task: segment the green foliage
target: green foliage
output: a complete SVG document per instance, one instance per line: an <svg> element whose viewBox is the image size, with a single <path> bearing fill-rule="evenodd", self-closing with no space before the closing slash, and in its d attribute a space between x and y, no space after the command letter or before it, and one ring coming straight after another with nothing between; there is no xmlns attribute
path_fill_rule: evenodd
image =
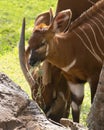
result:
<svg viewBox="0 0 104 130"><path fill-rule="evenodd" d="M16 0L0 0L0 55L1 55L7 52L7 51L11 51L15 46L17 46L19 39L19 37L21 26L22 21L23 17L26 17L26 25L27 23L26 30L26 36L27 40L30 33L31 27L33 27L34 23L34 20L38 14L44 11L50 10L49 9L50 7L55 8L55 5L56 1L54 0L50 0L50 2L47 0L20 0L22 1Z"/></svg>
<svg viewBox="0 0 104 130"><path fill-rule="evenodd" d="M26 17L26 39L27 41L31 33L31 31L34 25L34 20L38 14L48 10L51 6L54 10L57 1L55 0L14 0L0 0L0 72L3 72L9 76L12 80L23 88L29 95L31 95L29 86L26 81L24 77L20 68L18 56L18 50L17 48L19 40L21 27L23 17ZM90 103L90 99L89 90L90 92L88 85L86 85L84 102L82 107L81 116L81 123L85 124L87 115L89 110Z"/></svg>

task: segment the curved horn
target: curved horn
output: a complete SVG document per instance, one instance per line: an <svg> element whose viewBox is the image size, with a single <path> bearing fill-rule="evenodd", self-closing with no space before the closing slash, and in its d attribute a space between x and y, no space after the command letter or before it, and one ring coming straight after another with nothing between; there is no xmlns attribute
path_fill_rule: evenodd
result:
<svg viewBox="0 0 104 130"><path fill-rule="evenodd" d="M51 7L49 11L50 15L50 24L52 22L53 18L53 12Z"/></svg>
<svg viewBox="0 0 104 130"><path fill-rule="evenodd" d="M31 87L35 85L34 79L33 78L29 72L28 71L26 67L25 58L25 17L23 20L21 33L19 45L19 59L21 68L26 79Z"/></svg>

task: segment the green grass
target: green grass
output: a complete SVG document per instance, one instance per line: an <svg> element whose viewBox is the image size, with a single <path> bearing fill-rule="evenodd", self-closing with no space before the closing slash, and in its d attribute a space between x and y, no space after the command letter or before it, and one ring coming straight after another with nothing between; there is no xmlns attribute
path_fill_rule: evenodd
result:
<svg viewBox="0 0 104 130"><path fill-rule="evenodd" d="M91 101L90 96L91 98L90 92L90 88L88 83L86 83L85 86L84 94L84 98L83 103L81 109L81 116L80 114L81 117L80 122L85 125L86 125L86 120L89 110L90 112Z"/></svg>
<svg viewBox="0 0 104 130"><path fill-rule="evenodd" d="M18 51L17 48L15 48L10 52L8 52L0 57L0 72L2 72L6 74L10 78L17 84L23 88L21 89L24 89L29 95L29 96L31 95L28 83L26 81L22 73L19 63L18 55Z"/></svg>
<svg viewBox="0 0 104 130"><path fill-rule="evenodd" d="M20 34L21 26L23 17L26 17L26 41L27 41L30 35L32 27L34 26L34 20L39 13L49 10L49 9L51 6L54 10L57 1L55 0L14 0L0 0L0 72L2 72L8 75L13 81L19 85L31 96L29 86L26 81L23 75L19 64L18 53L18 45ZM85 125L87 115L89 110L90 104L90 99L89 90L90 92L88 85L86 85L85 90L85 95L84 102L82 106L81 117L81 123L83 123Z"/></svg>
<svg viewBox="0 0 104 130"><path fill-rule="evenodd" d="M7 52L7 51L11 51L18 43L20 31L22 21L23 17L26 17L26 24L27 22L26 31L27 32L26 34L27 38L26 36L27 40L30 32L30 30L29 28L33 27L34 21L34 20L39 13L46 11L48 11L50 8L51 6L54 10L55 6L56 0L24 0L18 1L20 0L0 0L0 55L1 55Z"/></svg>

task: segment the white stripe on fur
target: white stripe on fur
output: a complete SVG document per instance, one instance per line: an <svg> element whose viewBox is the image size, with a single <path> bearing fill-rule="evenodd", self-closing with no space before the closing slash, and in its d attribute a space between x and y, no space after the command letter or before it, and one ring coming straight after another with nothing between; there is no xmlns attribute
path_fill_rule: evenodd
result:
<svg viewBox="0 0 104 130"><path fill-rule="evenodd" d="M70 64L65 67L61 68L63 71L68 72L76 63L76 59L74 59Z"/></svg>

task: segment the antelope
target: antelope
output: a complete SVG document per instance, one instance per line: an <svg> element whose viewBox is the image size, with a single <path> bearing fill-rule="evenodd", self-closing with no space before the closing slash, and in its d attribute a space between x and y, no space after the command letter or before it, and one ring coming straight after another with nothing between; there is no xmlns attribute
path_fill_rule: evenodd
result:
<svg viewBox="0 0 104 130"><path fill-rule="evenodd" d="M38 103L44 111L49 118L51 118L51 119L59 122L60 118L65 117L67 119L70 111L70 105L72 98L71 100L71 96L69 88L66 80L60 70L61 69L56 68L55 66L51 65L45 61L44 63L45 65L45 69L44 67L42 68L45 72L45 74L47 70L48 72L48 76L45 76L45 78L48 78L48 83L44 85L45 87L44 91L40 92L42 93L41 96L36 96L38 90L35 89L40 87L37 87L44 82L44 79L42 83L42 79L39 79L38 78L37 74L35 72L35 68L32 74L32 77L33 78L36 80L37 79L39 80L38 83L30 83L32 82L30 78L31 78L31 77L26 77L27 74L29 70L29 66L27 61L30 52L29 51L29 47L24 53L20 44L19 51L20 53L23 52L20 55L20 63L22 67L23 72L25 68L27 72L24 73L24 74L30 85L31 86L32 98L38 102ZM81 90L81 94L79 98L78 96L75 101L77 105L77 101L78 103L78 108L79 108L83 100L83 86L79 86L78 89L78 94ZM76 111L74 111L74 107L72 105L73 114L72 114L74 122L79 122L80 109L79 109ZM48 12L40 15L36 18L35 25L40 22L41 24L40 19L42 15L43 18L43 14L45 17L42 19L46 18ZM56 93L56 96L53 97L54 93ZM51 69L51 76L49 73ZM21 57L24 58L21 61ZM49 76L50 77L51 77L51 82L50 80ZM25 52L25 56L23 57L23 56ZM47 25L48 24L47 22L49 21L46 21ZM76 91L74 94L76 95ZM44 77L43 75L41 78ZM26 58L26 62L25 60ZM47 69L48 67L48 71Z"/></svg>
<svg viewBox="0 0 104 130"><path fill-rule="evenodd" d="M29 40L29 49L31 50L30 63L32 66L38 61L44 61L45 59L62 70L64 74L68 81L68 75L74 73L76 78L79 76L81 80L85 81L91 78L96 76L95 74L95 70L96 70L96 74L101 69L103 56L103 50L102 48L104 47L103 42L103 8L104 0L100 0L102 1L97 2L93 7L89 9L79 18L74 22L71 25L68 31L64 33L58 33L58 31L63 23L64 22L68 19L70 19L71 12L70 10L66 10L58 13L55 17L53 21L49 26L41 24L35 27L34 28L33 33ZM89 67L87 63L90 61L84 59L85 57L91 60ZM86 69L89 71L85 74L83 73L87 70ZM85 55L83 57L82 53L83 54ZM94 68L94 71L91 69ZM78 46L75 45L79 44L78 45ZM100 39L100 44L99 42Z"/></svg>
<svg viewBox="0 0 104 130"><path fill-rule="evenodd" d="M71 86L75 85L74 86L77 86L77 88L78 90L76 90L77 91L79 90L80 93L80 88L81 88L81 95L80 95L80 100L76 98L74 98L75 95L74 94L76 94L75 90L74 92L72 92L72 96L74 98L74 102L78 102L76 104L72 102L72 105L76 106L76 105L79 105L80 106L82 102L83 99L83 91L85 91L83 90L83 83L85 83L86 82L86 80L82 80L79 78L75 76L75 77L72 74L69 74L70 77L70 80L72 82L72 84L70 83ZM35 26L39 24L39 21L41 23L42 22L40 18L43 14L37 17L36 21ZM74 121L76 121L79 122L79 119L76 118L79 118L79 116L76 116L78 114L73 110L74 111ZM80 87L79 85L77 85L77 83L81 83ZM48 23L49 20L49 17L46 23ZM55 67L51 67L51 68L55 68L56 69ZM47 16L45 17L47 19ZM56 72L59 70L56 70ZM65 88L68 88L64 86ZM65 76L66 74L64 74ZM78 95L76 95L77 97ZM62 98L62 95L61 98ZM49 104L49 103L46 103ZM56 88L58 88L56 87ZM48 92L49 93L49 91ZM82 96L82 98L81 97ZM69 109L69 107L68 108ZM38 24L37 23L38 23ZM54 75L54 74L53 74ZM69 84L69 83L68 83ZM64 84L65 85L65 84ZM67 86L67 85L66 85ZM48 88L48 87L47 87ZM50 87L51 88L51 87ZM78 88L79 88L79 89ZM73 90L72 90L73 91ZM78 93L78 92L77 92ZM50 94L51 95L51 94ZM50 97L50 96L49 96ZM67 97L67 96L66 96ZM70 100L69 100L70 101ZM48 106L48 105L47 105ZM68 115L68 114L67 115Z"/></svg>
<svg viewBox="0 0 104 130"><path fill-rule="evenodd" d="M55 17L53 21L48 26L46 25L41 24L37 26L34 27L33 33L29 41L29 49L31 50L30 63L32 66L38 61L42 61L46 60L50 63L56 66L62 70L64 75L69 83L70 89L73 93L76 86L74 85L78 79L79 82L83 83L87 81L90 83L92 96L93 98L96 91L99 75L101 68L103 60L104 52L103 53L104 45L104 41L103 37L104 31L103 25L104 19L103 17L104 13L104 0L100 0L102 1L97 2L94 6L86 11L83 15L70 25L70 27L68 31L64 33L59 33L59 30L63 23L67 20L71 18L71 12L70 10L66 10L58 13ZM73 78L75 81L72 82ZM89 63L90 60L90 65Z"/></svg>
<svg viewBox="0 0 104 130"><path fill-rule="evenodd" d="M43 64L40 68L34 67L34 68L31 74L30 75L31 68L28 62L30 52L28 47L26 49L20 45L19 50L19 57L22 70L31 88L32 97L39 105L45 113L47 117L48 117L55 121L59 122L60 118L64 117L67 118L69 114L70 110L70 105L71 101L70 96L70 91L66 80L62 73L61 74L60 70L46 61ZM46 12L41 14L37 17L35 21L35 25L37 25L41 23L43 21L47 24L49 24L50 20L53 18L51 10L49 11L51 12ZM38 69L44 70L42 71L42 75L38 74L40 73L40 70ZM37 69L39 70L36 70Z"/></svg>

